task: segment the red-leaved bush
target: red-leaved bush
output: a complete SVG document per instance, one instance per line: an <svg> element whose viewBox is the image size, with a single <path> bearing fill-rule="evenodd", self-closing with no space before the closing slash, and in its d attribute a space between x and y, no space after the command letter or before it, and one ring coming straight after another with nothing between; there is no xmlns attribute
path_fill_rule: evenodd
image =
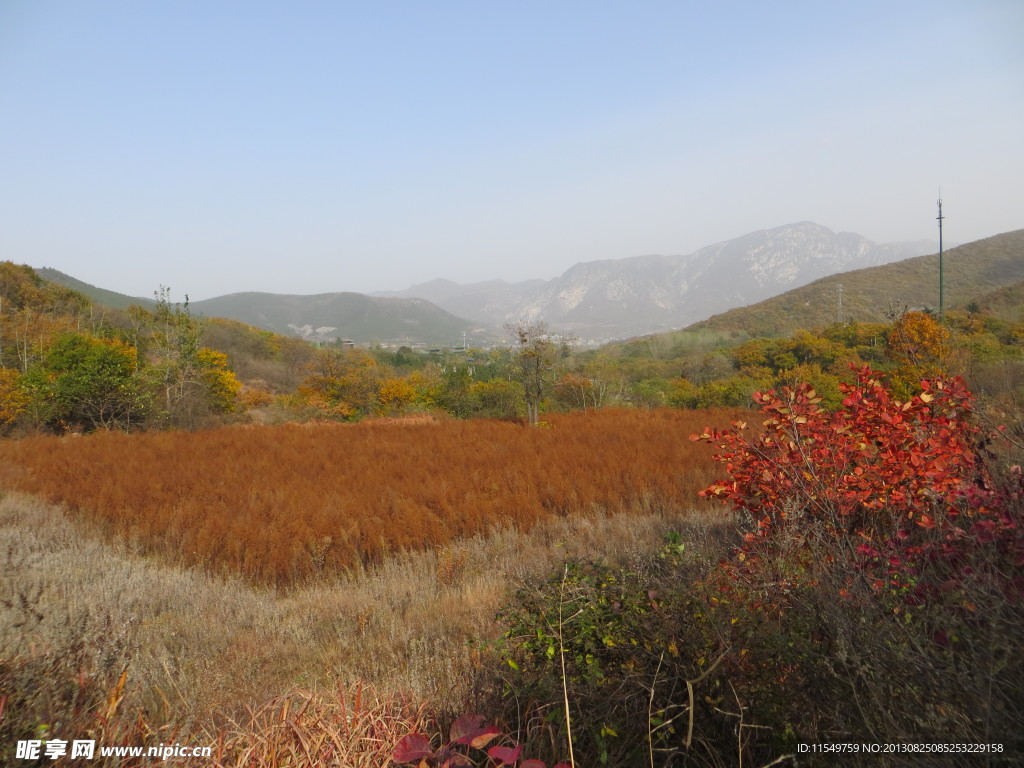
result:
<svg viewBox="0 0 1024 768"><path fill-rule="evenodd" d="M554 709L564 695L571 713L578 765L598 764L614 754L621 765L776 765L790 761L807 743L991 743L991 752L1019 762L1024 755L1024 659L1019 652L1024 640L1024 552L1021 474L1000 466L993 442L974 425L972 397L959 379L925 381L910 399L897 398L880 377L866 367L842 390L837 409L828 411L808 384L755 395L762 412L760 428L707 429L691 439L711 444L725 474L701 495L726 502L735 510L740 536L722 526L717 544L699 551L693 531L652 561L616 570L597 564L573 564L562 577L520 594L517 610L504 613L517 646L510 686L516 701L535 699ZM875 755L844 755L843 765L876 765Z"/></svg>
<svg viewBox="0 0 1024 768"><path fill-rule="evenodd" d="M547 768L543 761L531 759L519 763L523 745L486 747L493 741L503 736L502 731L498 727L485 725L483 715L462 715L451 725L449 743L435 750L427 736L417 733L407 734L394 748L393 759L398 764L415 765L419 768L474 768L478 765L470 756L474 750L486 751L489 766L514 766L518 763L520 768ZM559 763L553 768L571 768L565 763Z"/></svg>
<svg viewBox="0 0 1024 768"><path fill-rule="evenodd" d="M756 724L788 746L827 734L884 740L950 741L999 734L1008 752L1024 752L1013 725L1023 714L1020 605L1024 600L1024 491L1020 467L1002 468L990 450L992 438L974 425L972 396L959 378L922 381L917 395L899 400L874 372L864 367L853 384L842 386L841 408L829 413L809 385L755 395L764 415L762 431L748 431L745 423L691 437L714 445L728 477L711 485L702 494L729 503L738 514L742 540L707 578L708 612L726 662L721 667L744 721Z"/></svg>
<svg viewBox="0 0 1024 768"><path fill-rule="evenodd" d="M1010 550L1018 566L1024 563L1024 539L1006 494L1016 495L1019 490L996 491L982 450L982 435L972 421L972 396L959 378L921 382L921 392L907 401L895 400L876 373L865 367L858 372L856 384L842 386L842 409L829 413L809 385L754 395L765 416L763 431L750 439L744 423L690 437L716 445L715 459L725 465L730 478L714 483L700 495L720 498L739 512L748 530L737 554L737 569L748 571L760 567L768 544L777 550L783 540L797 559L789 579L809 575L799 562L800 546L813 538L833 543L828 559L840 558L871 574L874 588L892 587L919 601L912 588L923 561L946 560L950 587L957 582L957 567L979 546ZM1021 584L1007 584L1007 598L1021 599Z"/></svg>

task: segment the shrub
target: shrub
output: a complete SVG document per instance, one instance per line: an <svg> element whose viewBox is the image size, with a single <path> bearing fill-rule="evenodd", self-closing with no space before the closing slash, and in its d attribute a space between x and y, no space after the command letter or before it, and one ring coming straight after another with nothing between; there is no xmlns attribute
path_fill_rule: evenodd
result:
<svg viewBox="0 0 1024 768"><path fill-rule="evenodd" d="M715 563L697 547L684 545L682 533L672 532L657 555L632 562L626 567L613 567L603 563L571 561L562 573L535 587L524 587L501 617L507 626L502 646L507 666L506 684L507 717L515 717L525 702L530 715L523 727L533 733L529 743L567 744L570 732L578 765L611 765L670 764L684 753L697 765L716 765L728 736L728 724L714 709L725 686L717 672L721 655L714 627L707 621L706 598L698 583Z"/></svg>
<svg viewBox="0 0 1024 768"><path fill-rule="evenodd" d="M1024 642L1024 540L1020 523L1024 491L1019 467L998 480L984 436L972 422L972 396L958 379L923 382L917 396L898 400L873 372L862 368L855 384L840 385L842 408L830 413L809 385L756 395L763 412L762 429L707 430L693 439L712 443L729 476L703 491L733 506L738 529L731 545L720 544L720 563L667 547L658 560L615 569L595 563L571 565L559 578L523 592L504 616L510 627L508 692L518 707L529 701L564 741L570 724L583 764L763 764L783 760L800 743L987 743L1007 761L1024 754L1018 727L1024 713L1024 667L1019 650ZM848 755L845 764L868 765L868 759Z"/></svg>
<svg viewBox="0 0 1024 768"><path fill-rule="evenodd" d="M717 462L726 463L731 479L717 482L701 493L730 503L748 528L744 560L750 568L764 548L757 543L793 534L802 540L819 537L835 541L846 562L906 585L921 557L941 556L953 562L977 546L998 539L1002 545L1020 548L1018 523L1006 512L1004 500L992 490L992 479L981 449L979 431L971 422L972 398L960 379L922 381L922 391L909 401L897 401L870 369L863 368L855 385L840 385L844 409L830 415L819 406L821 400L809 385L756 395L767 417L764 431L754 441L745 438L745 422L727 431L709 431L691 438L718 444Z"/></svg>
<svg viewBox="0 0 1024 768"><path fill-rule="evenodd" d="M725 667L752 722L768 727L782 747L836 733L876 741L976 741L982 732L1014 749L1024 673L1017 651L1024 636L1019 610L1023 594L1024 539L1021 534L1021 485L1018 471L1000 488L993 479L984 440L971 420L972 398L959 379L923 381L919 395L898 401L870 370L863 368L855 385L841 385L844 409L829 415L808 385L757 395L766 418L762 434L748 439L744 423L723 432L709 430L693 438L714 443L730 477L711 485L704 493L730 503L739 514L744 540L710 583L724 641L734 649Z"/></svg>

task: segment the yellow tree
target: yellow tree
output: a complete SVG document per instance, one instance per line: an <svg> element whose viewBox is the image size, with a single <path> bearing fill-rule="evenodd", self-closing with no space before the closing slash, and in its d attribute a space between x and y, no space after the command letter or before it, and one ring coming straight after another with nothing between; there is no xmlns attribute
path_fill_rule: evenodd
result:
<svg viewBox="0 0 1024 768"><path fill-rule="evenodd" d="M916 391L921 380L941 377L945 372L945 363L949 352L947 344L949 333L932 315L919 311L906 311L895 319L887 339L887 355L897 366L889 375L894 392L902 397L908 397Z"/></svg>
<svg viewBox="0 0 1024 768"><path fill-rule="evenodd" d="M228 356L224 353L204 347L199 349L196 356L200 378L205 387L208 401L210 405L215 411L228 412L235 410L241 390L241 385L235 375L228 367Z"/></svg>
<svg viewBox="0 0 1024 768"><path fill-rule="evenodd" d="M29 399L21 384L21 376L16 370L3 367L0 371L0 425L7 425L12 423L27 407Z"/></svg>
<svg viewBox="0 0 1024 768"><path fill-rule="evenodd" d="M417 400L417 390L405 377L389 377L380 382L377 394L378 412L385 415L394 415L401 414Z"/></svg>
<svg viewBox="0 0 1024 768"><path fill-rule="evenodd" d="M554 387L555 397L558 402L570 408L585 410L589 407L598 407L597 389L593 380L583 375L576 373L567 372L559 378Z"/></svg>

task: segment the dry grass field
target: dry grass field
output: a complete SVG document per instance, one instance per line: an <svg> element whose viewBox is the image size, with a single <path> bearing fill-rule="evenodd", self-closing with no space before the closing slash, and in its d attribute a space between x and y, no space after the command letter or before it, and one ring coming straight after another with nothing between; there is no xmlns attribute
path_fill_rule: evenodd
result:
<svg viewBox="0 0 1024 768"><path fill-rule="evenodd" d="M97 433L74 439L42 437L0 443L4 485L63 506L92 533L128 540L139 553L157 554L168 562L241 577L253 582L284 587L380 561L385 553L442 547L455 540L508 527L526 530L552 516L657 512L692 507L698 491L714 479L707 450L686 440L709 423L723 424L741 415L739 410L693 412L608 409L551 416L548 428L530 429L517 424L483 420L409 424L305 425L222 429L203 432Z"/></svg>
<svg viewBox="0 0 1024 768"><path fill-rule="evenodd" d="M657 514L551 518L525 533L510 529L464 539L439 549L393 554L377 564L314 585L283 591L168 563L139 553L122 541L101 542L57 507L17 493L0 500L0 590L11 598L0 603L0 690L8 698L0 738L7 745L46 724L54 735L65 738L95 727L97 714L105 711L122 672L128 671L122 698L103 735L107 743L138 744L177 741L221 747L220 765L314 765L316 761L278 759L306 742L326 739L347 745L335 766L384 765L394 743L406 732L433 728L430 718L486 709L495 688L486 644L501 633L494 616L518 585L544 579L572 557L627 565L645 560L662 545L665 530L682 528L697 547L713 528L703 516ZM365 730L353 732L350 712L355 705Z"/></svg>
<svg viewBox="0 0 1024 768"><path fill-rule="evenodd" d="M690 414L612 411L554 417L548 430L496 422L292 426L187 433L99 434L78 438L37 438L0 444L5 492L0 505L0 733L4 746L35 732L67 739L87 732L110 744L190 743L215 748L214 758L195 765L385 765L396 740L411 730L437 730L437 719L489 708L501 683L487 645L502 632L494 618L518 586L544 580L571 558L640 566L662 547L666 530L681 530L694 547L714 549L721 512L695 512L693 492L711 478L710 462L687 438L689 433L739 416L734 412Z"/></svg>

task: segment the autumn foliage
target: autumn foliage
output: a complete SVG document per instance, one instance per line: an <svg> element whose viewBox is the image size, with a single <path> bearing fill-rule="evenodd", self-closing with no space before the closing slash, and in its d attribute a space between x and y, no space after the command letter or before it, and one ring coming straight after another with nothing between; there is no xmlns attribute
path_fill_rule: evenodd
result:
<svg viewBox="0 0 1024 768"><path fill-rule="evenodd" d="M536 759L526 759L519 763L524 747L520 744L487 746L504 737L500 728L486 724L483 715L463 715L452 724L449 734L449 742L435 749L426 735L419 733L408 734L399 741L393 752L392 759L400 765L415 765L421 768L436 766L440 768L474 768L479 764L471 757L476 752L486 753L487 764L498 768L518 765L522 768L547 768L546 762ZM552 768L572 768L568 763L560 762Z"/></svg>
<svg viewBox="0 0 1024 768"><path fill-rule="evenodd" d="M806 384L781 392L758 393L756 399L765 414L764 432L753 441L744 438L745 422L723 432L709 430L696 437L717 445L716 460L727 464L731 478L714 484L701 493L730 502L736 510L755 517L756 535L765 537L792 518L804 516L827 523L831 533L854 532L870 536L891 535L911 524L931 529L938 519L957 519L968 490L986 486L986 472L975 449L978 429L970 423L971 397L960 380L922 382L922 392L908 401L897 401L870 369L861 369L856 385L839 385L844 397L842 410L826 413L813 388Z"/></svg>
<svg viewBox="0 0 1024 768"><path fill-rule="evenodd" d="M843 409L830 413L824 410L810 385L756 395L765 415L764 432L751 441L743 433L746 423L725 431L709 430L692 438L717 445L716 460L727 465L730 477L700 492L727 502L748 519L747 545L793 531L848 540L856 555L885 560L893 571L909 565L908 554L920 557L924 549L944 552L949 557L968 542L999 540L1018 549L1024 564L1024 546L1015 520L1007 514L980 451L981 434L971 420L972 398L960 379L921 381L921 392L905 402L894 398L873 371L864 367L853 385L841 385ZM921 531L935 531L922 538Z"/></svg>
<svg viewBox="0 0 1024 768"><path fill-rule="evenodd" d="M695 429L694 414L667 409L652 412L609 409L604 411L551 416L549 428L529 429L517 424L488 420L301 425L137 434L102 432L71 440L43 436L0 444L7 485L62 503L101 531L131 538L144 550L266 583L284 584L371 561L390 551L430 547L506 525L528 528L546 516L599 512L616 513L689 508L698 489L710 482L712 465L703 451L678 437ZM718 415L723 424L743 413L734 409Z"/></svg>
<svg viewBox="0 0 1024 768"><path fill-rule="evenodd" d="M1020 665L1015 661L1021 626L1015 616L1024 597L1024 534L1020 520L1024 490L1019 466L994 477L998 463L987 447L993 438L982 433L973 419L973 398L958 378L921 381L914 397L899 400L872 370L862 368L854 384L842 385L842 408L827 412L809 385L756 395L764 416L763 432L749 437L742 422L723 432L709 429L691 438L712 444L728 475L702 492L729 504L737 511L743 536L732 554L706 579L712 616L728 629L723 634L725 669L740 701L766 723L790 723L804 739L831 728L860 735L882 732L925 741L953 733L1002 732L1020 712Z"/></svg>

